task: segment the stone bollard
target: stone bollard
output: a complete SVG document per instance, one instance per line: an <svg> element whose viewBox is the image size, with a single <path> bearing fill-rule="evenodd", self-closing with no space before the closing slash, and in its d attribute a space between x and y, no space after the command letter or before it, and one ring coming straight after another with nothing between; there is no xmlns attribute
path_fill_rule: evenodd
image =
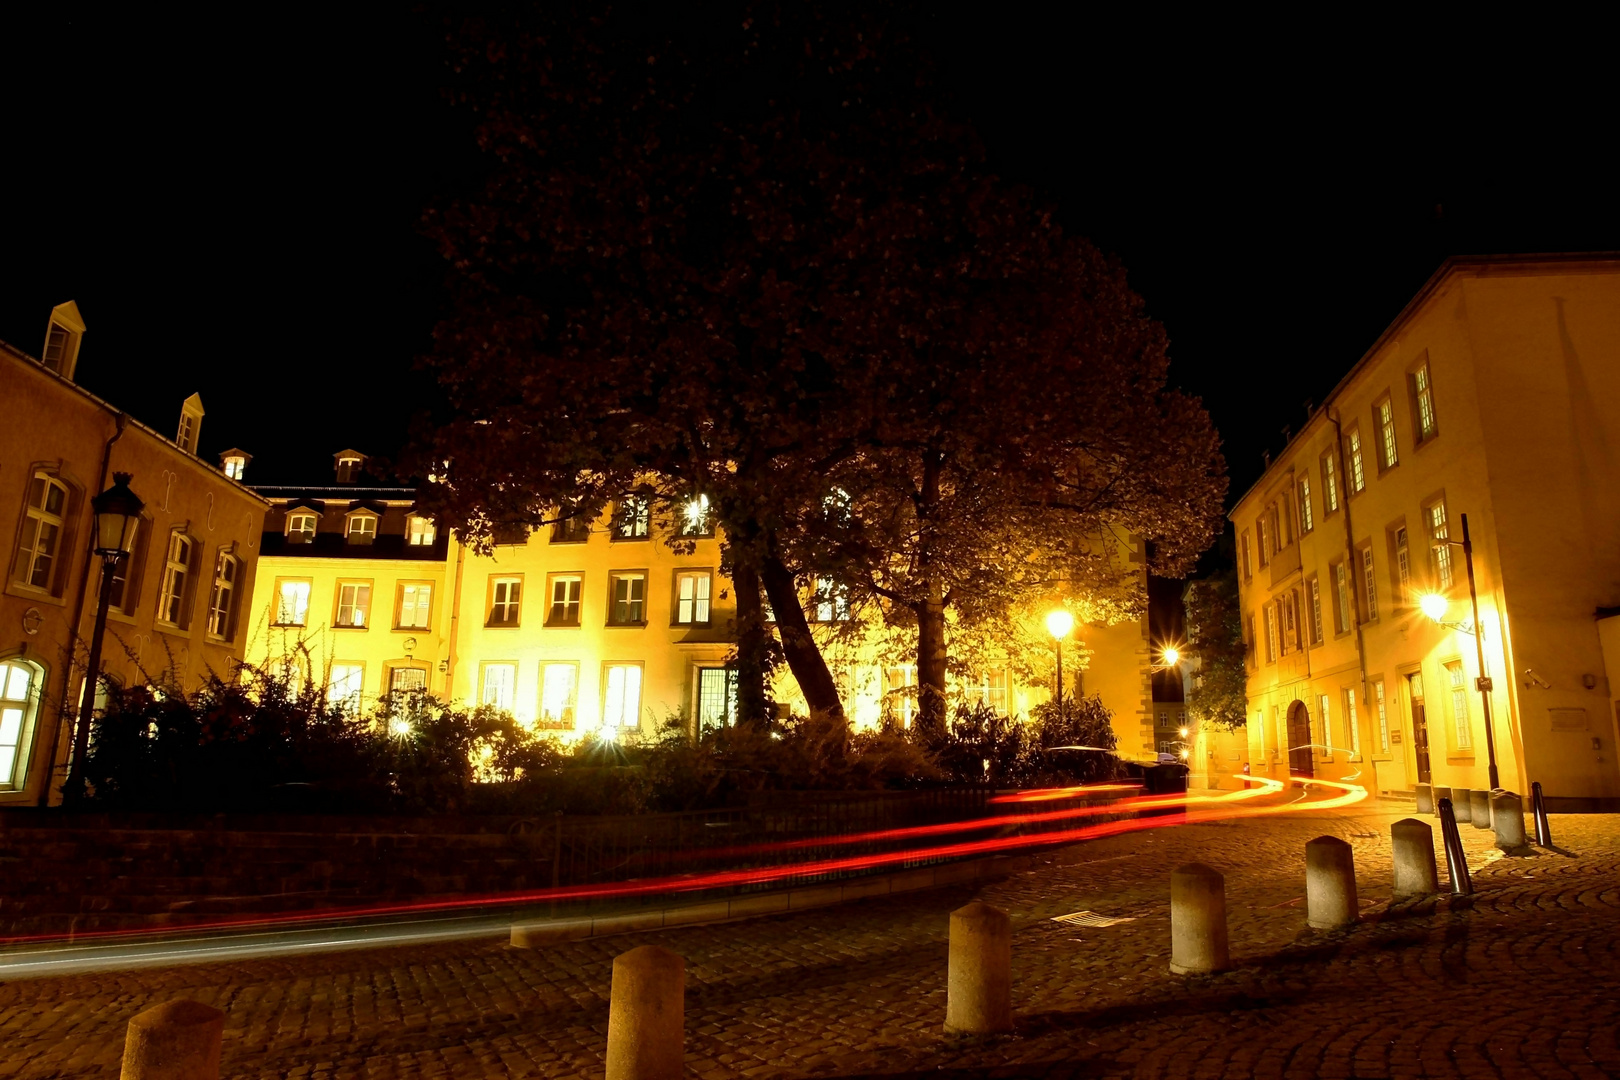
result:
<svg viewBox="0 0 1620 1080"><path fill-rule="evenodd" d="M1352 849L1347 842L1333 836L1320 836L1306 843L1306 892L1308 925L1317 928L1333 928L1354 923L1359 914Z"/></svg>
<svg viewBox="0 0 1620 1080"><path fill-rule="evenodd" d="M1476 829L1492 829L1492 791L1474 788L1471 792L1471 821Z"/></svg>
<svg viewBox="0 0 1620 1080"><path fill-rule="evenodd" d="M182 999L151 1008L138 1014L129 1021L120 1074L121 1080L219 1080L222 1039L225 1013L199 1002Z"/></svg>
<svg viewBox="0 0 1620 1080"><path fill-rule="evenodd" d="M684 959L673 952L649 944L616 956L612 969L606 1063L606 1080L681 1080L684 1070Z"/></svg>
<svg viewBox="0 0 1620 1080"><path fill-rule="evenodd" d="M1008 915L995 907L976 901L952 912L949 919L948 991L945 1029L948 1033L987 1034L1011 1031L1013 1027L1011 1003L1011 929Z"/></svg>
<svg viewBox="0 0 1620 1080"><path fill-rule="evenodd" d="M1458 824L1471 822L1472 817L1472 790L1465 788L1453 788L1452 795L1453 817Z"/></svg>
<svg viewBox="0 0 1620 1080"><path fill-rule="evenodd" d="M1419 783L1415 785L1416 805L1416 812L1420 814L1431 814L1435 813L1434 793L1431 785L1426 783Z"/></svg>
<svg viewBox="0 0 1620 1080"><path fill-rule="evenodd" d="M1397 900L1439 892L1437 868L1431 827L1418 819L1408 818L1393 823L1392 830L1393 862L1394 872L1393 897Z"/></svg>
<svg viewBox="0 0 1620 1080"><path fill-rule="evenodd" d="M1204 973L1224 970L1229 964L1228 937L1223 875L1206 865L1195 863L1178 867L1171 874L1171 898L1172 950L1170 968L1176 974Z"/></svg>
<svg viewBox="0 0 1620 1080"><path fill-rule="evenodd" d="M1524 852L1527 846L1527 840L1524 824L1522 797L1513 792L1499 791L1491 794L1492 810L1491 816L1496 836L1496 846L1506 852Z"/></svg>
<svg viewBox="0 0 1620 1080"><path fill-rule="evenodd" d="M1439 804L1442 799L1450 800L1453 799L1453 791L1450 787L1432 786L1432 792L1433 812L1437 817L1439 813Z"/></svg>

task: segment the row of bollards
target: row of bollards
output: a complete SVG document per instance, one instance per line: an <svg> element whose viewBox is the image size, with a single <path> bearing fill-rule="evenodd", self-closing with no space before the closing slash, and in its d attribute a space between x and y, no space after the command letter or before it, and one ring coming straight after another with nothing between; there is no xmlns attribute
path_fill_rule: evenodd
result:
<svg viewBox="0 0 1620 1080"><path fill-rule="evenodd" d="M1471 823L1476 829L1494 829L1497 847L1511 853L1522 853L1527 846L1523 799L1516 793L1498 789L1492 791L1418 784L1415 789L1418 813L1439 815L1441 804L1450 805L1454 823ZM1537 845L1550 846L1551 840L1540 783L1532 783L1532 814Z"/></svg>

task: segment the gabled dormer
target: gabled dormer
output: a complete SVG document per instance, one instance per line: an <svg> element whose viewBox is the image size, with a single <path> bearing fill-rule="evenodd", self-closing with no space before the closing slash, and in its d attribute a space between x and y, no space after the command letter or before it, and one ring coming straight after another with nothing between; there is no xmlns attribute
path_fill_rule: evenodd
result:
<svg viewBox="0 0 1620 1080"><path fill-rule="evenodd" d="M239 482L243 481L246 466L251 460L252 455L238 448L232 448L220 453L220 462L221 470L230 478Z"/></svg>
<svg viewBox="0 0 1620 1080"><path fill-rule="evenodd" d="M357 483L365 464L365 455L355 450L349 449L338 452L334 455L336 482L340 484L348 484Z"/></svg>
<svg viewBox="0 0 1620 1080"><path fill-rule="evenodd" d="M68 301L52 309L44 347L41 354L41 361L44 366L68 379L73 379L83 335L86 329L85 324L74 302Z"/></svg>
<svg viewBox="0 0 1620 1080"><path fill-rule="evenodd" d="M201 424L204 414L204 410L199 394L193 393L183 403L175 443L180 449L188 453L196 454Z"/></svg>

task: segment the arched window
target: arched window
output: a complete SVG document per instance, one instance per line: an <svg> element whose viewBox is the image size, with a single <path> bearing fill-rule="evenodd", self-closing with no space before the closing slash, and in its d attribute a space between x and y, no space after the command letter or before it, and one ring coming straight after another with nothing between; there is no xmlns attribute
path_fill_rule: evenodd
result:
<svg viewBox="0 0 1620 1080"><path fill-rule="evenodd" d="M54 592L60 569L59 562L64 550L65 525L68 514L69 490L62 481L43 471L34 473L29 489L20 542L14 566L14 581L25 586Z"/></svg>
<svg viewBox="0 0 1620 1080"><path fill-rule="evenodd" d="M0 790L16 790L23 787L26 779L28 751L39 701L43 671L38 665L18 659L0 660Z"/></svg>

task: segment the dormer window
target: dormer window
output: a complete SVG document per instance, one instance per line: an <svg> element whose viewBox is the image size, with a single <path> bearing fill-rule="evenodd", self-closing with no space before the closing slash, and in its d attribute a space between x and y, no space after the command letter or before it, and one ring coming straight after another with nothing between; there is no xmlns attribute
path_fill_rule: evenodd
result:
<svg viewBox="0 0 1620 1080"><path fill-rule="evenodd" d="M70 301L52 308L47 334L41 356L41 362L44 367L70 380L73 376L85 326L75 304Z"/></svg>
<svg viewBox="0 0 1620 1080"><path fill-rule="evenodd" d="M193 393L182 403L182 411L175 441L181 450L192 454L196 454L201 421L204 415L204 411L199 394Z"/></svg>
<svg viewBox="0 0 1620 1080"><path fill-rule="evenodd" d="M365 456L355 451L342 451L335 455L336 481L341 484L357 483L365 462Z"/></svg>
<svg viewBox="0 0 1620 1080"><path fill-rule="evenodd" d="M408 518L407 527L407 541L410 546L430 546L434 543L436 536L435 523L431 518L413 514Z"/></svg>
<svg viewBox="0 0 1620 1080"><path fill-rule="evenodd" d="M347 542L353 544L370 544L374 542L377 534L378 516L371 511L359 510L350 513L347 517L345 535Z"/></svg>
<svg viewBox="0 0 1620 1080"><path fill-rule="evenodd" d="M239 482L243 480L246 466L251 459L251 455L242 450L234 448L223 452L220 456L221 468L225 475L231 479Z"/></svg>
<svg viewBox="0 0 1620 1080"><path fill-rule="evenodd" d="M301 544L312 543L316 535L317 517L313 512L301 511L288 514L286 521L286 535L288 543Z"/></svg>

